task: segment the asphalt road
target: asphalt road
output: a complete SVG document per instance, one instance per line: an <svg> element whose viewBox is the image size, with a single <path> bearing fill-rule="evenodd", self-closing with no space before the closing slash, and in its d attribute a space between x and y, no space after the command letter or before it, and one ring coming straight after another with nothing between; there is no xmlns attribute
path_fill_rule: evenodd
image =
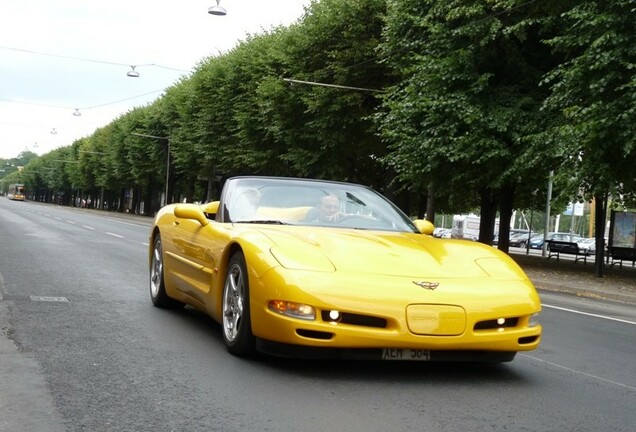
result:
<svg viewBox="0 0 636 432"><path fill-rule="evenodd" d="M539 350L520 354L512 363L492 365L374 362L309 362L262 358L242 361L225 352L218 325L194 310L164 311L151 307L147 285L147 240L149 219L0 199L0 431L54 432L61 431L360 431L633 431L636 421L636 313L635 306L542 291L544 337Z"/></svg>

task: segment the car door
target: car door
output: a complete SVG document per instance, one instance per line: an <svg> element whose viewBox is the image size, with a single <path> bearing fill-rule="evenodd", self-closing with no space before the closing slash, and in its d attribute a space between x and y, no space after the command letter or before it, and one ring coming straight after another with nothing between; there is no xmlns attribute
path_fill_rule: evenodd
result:
<svg viewBox="0 0 636 432"><path fill-rule="evenodd" d="M204 297L210 291L215 273L214 270L217 264L217 257L213 250L219 250L214 245L214 235L216 222L211 221L208 225L204 226L195 219L176 218L174 222L174 227L172 231L172 247L173 251L172 264L173 275L178 279L177 286L180 290L194 297L204 303Z"/></svg>

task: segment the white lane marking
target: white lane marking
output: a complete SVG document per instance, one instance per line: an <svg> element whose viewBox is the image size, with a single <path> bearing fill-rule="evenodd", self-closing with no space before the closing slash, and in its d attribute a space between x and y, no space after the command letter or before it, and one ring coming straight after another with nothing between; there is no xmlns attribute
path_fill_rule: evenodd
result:
<svg viewBox="0 0 636 432"><path fill-rule="evenodd" d="M70 224L76 225L76 222L68 220L65 221Z"/></svg>
<svg viewBox="0 0 636 432"><path fill-rule="evenodd" d="M111 217L99 215L94 215L95 218L102 219L106 220L125 225L133 226L139 228L149 228L152 224L153 218L149 217L147 221L144 220L139 222L135 221L130 222L120 219L116 217Z"/></svg>
<svg viewBox="0 0 636 432"><path fill-rule="evenodd" d="M106 232L106 234L119 238L124 238L124 236L109 232Z"/></svg>
<svg viewBox="0 0 636 432"><path fill-rule="evenodd" d="M636 392L636 387L625 384L607 379L591 374L568 367L564 366L548 361L530 355L524 354L520 354L521 356L558 368L577 374L578 374L597 380L610 384L625 388Z"/></svg>
<svg viewBox="0 0 636 432"><path fill-rule="evenodd" d="M91 230L95 230L95 228L90 226L84 225L83 224L83 228Z"/></svg>
<svg viewBox="0 0 636 432"><path fill-rule="evenodd" d="M542 304L542 306L553 309L569 312L582 315L594 317L609 320L623 323L627 324L636 325L636 322L607 316L585 312L572 309L555 306L552 305Z"/></svg>
<svg viewBox="0 0 636 432"><path fill-rule="evenodd" d="M141 244L144 246L149 246L149 243L142 242Z"/></svg>
<svg viewBox="0 0 636 432"><path fill-rule="evenodd" d="M30 298L32 301L53 302L68 302L68 300L66 297L62 297L42 296L37 296L31 295Z"/></svg>
<svg viewBox="0 0 636 432"><path fill-rule="evenodd" d="M59 220L60 220L61 222L62 218L55 216L54 219Z"/></svg>

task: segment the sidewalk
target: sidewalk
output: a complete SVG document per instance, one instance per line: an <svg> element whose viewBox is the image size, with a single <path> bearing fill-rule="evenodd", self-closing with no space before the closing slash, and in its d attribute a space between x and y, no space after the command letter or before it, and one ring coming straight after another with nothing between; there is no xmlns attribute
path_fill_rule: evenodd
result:
<svg viewBox="0 0 636 432"><path fill-rule="evenodd" d="M582 263L564 259L557 261L553 258L549 259L545 257L511 253L511 257L521 266L540 292L541 290L563 292L583 297L593 298L617 301L636 305L636 267L625 261L621 269L618 264L613 266L605 265L603 278L596 277L594 262Z"/></svg>

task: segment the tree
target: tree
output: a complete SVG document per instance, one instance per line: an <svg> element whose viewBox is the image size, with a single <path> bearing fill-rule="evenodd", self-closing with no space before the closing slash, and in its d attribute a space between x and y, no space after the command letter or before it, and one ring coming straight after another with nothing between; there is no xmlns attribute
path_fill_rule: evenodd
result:
<svg viewBox="0 0 636 432"><path fill-rule="evenodd" d="M554 113L563 114L564 121L550 129L552 136L566 144L566 152L570 157L569 162L573 169L567 172L571 182L580 187L579 199L596 199L595 221L596 251L596 275L602 277L603 270L604 232L608 195L632 203L636 198L636 94L636 13L633 0L578 1L561 16L563 32L547 42L557 51L566 59L548 75L544 81L552 91L546 102L546 108Z"/></svg>
<svg viewBox="0 0 636 432"><path fill-rule="evenodd" d="M371 117L379 105L378 92L318 86L296 85L285 90L287 102L279 105L287 109L279 111L277 127L287 136L288 151L282 158L307 176L356 181L372 185L382 190L389 183L387 171L379 159L386 154L386 146L379 138ZM289 61L288 77L297 80L343 86L382 90L394 80L389 68L377 59L376 49L381 40L386 4L385 0L323 0L310 6L301 24L292 28L286 48ZM294 125L284 120L293 119Z"/></svg>
<svg viewBox="0 0 636 432"><path fill-rule="evenodd" d="M479 202L481 209L480 241L487 243L492 241L497 208L501 219L499 248L507 251L509 226L505 221L510 220L517 189L529 187L530 178L538 189L536 171L547 171L546 162L527 157L531 147L527 141L547 123L547 115L539 110L548 90L539 86L542 76L554 66L555 60L541 40L546 29L528 17L530 12L517 1L477 2L473 0L407 0L393 3L389 10L382 52L399 71L402 79L384 97L383 110L377 117L384 139L389 143L391 152L384 160L396 170L401 181L419 188L431 187L447 203L461 203L466 207Z"/></svg>

